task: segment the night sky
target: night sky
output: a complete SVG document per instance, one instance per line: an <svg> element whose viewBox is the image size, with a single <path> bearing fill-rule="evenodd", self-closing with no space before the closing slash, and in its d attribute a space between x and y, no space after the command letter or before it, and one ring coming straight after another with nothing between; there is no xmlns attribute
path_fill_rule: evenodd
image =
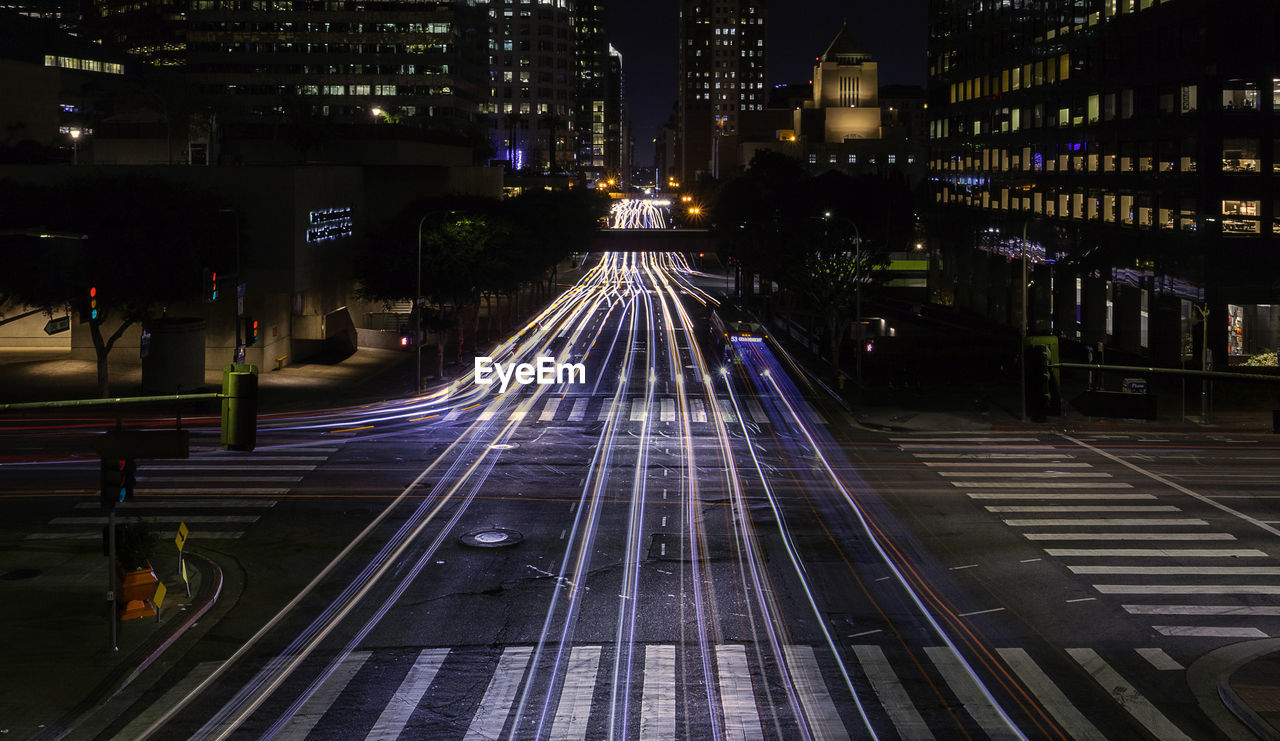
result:
<svg viewBox="0 0 1280 741"><path fill-rule="evenodd" d="M775 0L769 3L768 30L769 85L811 80L814 58L822 53L838 31L844 18L868 47L879 65L880 84L926 84L926 0ZM635 166L650 166L653 158L652 137L672 111L677 95L677 0L610 0L609 40L623 56L625 95L635 143Z"/></svg>

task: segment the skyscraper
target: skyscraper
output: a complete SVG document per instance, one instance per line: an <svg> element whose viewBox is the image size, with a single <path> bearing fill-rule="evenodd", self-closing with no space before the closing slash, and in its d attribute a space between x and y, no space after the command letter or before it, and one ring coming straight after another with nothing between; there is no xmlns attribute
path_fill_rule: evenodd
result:
<svg viewBox="0 0 1280 741"><path fill-rule="evenodd" d="M724 174L736 164L738 117L741 111L763 110L766 102L766 44L767 14L763 0L681 0L679 12L679 74L677 158L681 181L688 181L701 173Z"/></svg>
<svg viewBox="0 0 1280 741"><path fill-rule="evenodd" d="M611 179L621 183L626 176L621 159L622 103L622 55L608 42L605 25L605 3L600 0L579 0L576 4L574 33L576 40L574 51L576 81L575 98L577 146L577 168L589 183Z"/></svg>
<svg viewBox="0 0 1280 741"><path fill-rule="evenodd" d="M1227 11L1209 0L932 0L930 5L929 98L930 175L937 212L952 226L939 236L950 257L941 281L956 303L1014 325L1019 324L1022 256L1029 260L1029 328L1150 357L1161 365L1176 365L1206 335L1217 362L1280 344L1280 315L1273 284L1280 266L1275 245L1280 236L1280 199L1275 176L1280 167L1280 51L1271 35L1280 23L1280 6L1269 0L1239 0ZM1193 326L1207 308L1208 327Z"/></svg>

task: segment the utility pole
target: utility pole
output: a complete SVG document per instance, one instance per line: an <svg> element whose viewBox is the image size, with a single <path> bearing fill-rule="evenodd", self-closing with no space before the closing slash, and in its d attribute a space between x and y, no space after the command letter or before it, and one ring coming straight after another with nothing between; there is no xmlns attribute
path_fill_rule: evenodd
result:
<svg viewBox="0 0 1280 741"><path fill-rule="evenodd" d="M423 308L421 284L422 268L422 228L429 215L424 215L419 221L417 229L417 261L416 286L414 302L415 322L415 342L416 368L415 389L418 394L422 394L421 346L423 342L422 327L422 314Z"/></svg>
<svg viewBox="0 0 1280 741"><path fill-rule="evenodd" d="M1208 318L1211 313L1206 301L1205 307L1193 305L1201 318L1202 328L1202 338L1201 371L1210 371L1211 363L1211 353L1208 343ZM1207 376L1202 379L1201 408L1201 423L1206 425L1209 421L1209 402L1210 382Z"/></svg>

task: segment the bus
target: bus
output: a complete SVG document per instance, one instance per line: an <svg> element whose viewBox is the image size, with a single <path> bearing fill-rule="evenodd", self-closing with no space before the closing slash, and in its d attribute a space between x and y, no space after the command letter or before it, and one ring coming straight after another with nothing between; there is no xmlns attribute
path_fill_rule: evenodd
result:
<svg viewBox="0 0 1280 741"><path fill-rule="evenodd" d="M713 339L724 361L729 362L741 362L734 347L734 340L749 342L764 342L767 337L767 332L761 323L737 306L726 303L722 303L712 311L710 324Z"/></svg>

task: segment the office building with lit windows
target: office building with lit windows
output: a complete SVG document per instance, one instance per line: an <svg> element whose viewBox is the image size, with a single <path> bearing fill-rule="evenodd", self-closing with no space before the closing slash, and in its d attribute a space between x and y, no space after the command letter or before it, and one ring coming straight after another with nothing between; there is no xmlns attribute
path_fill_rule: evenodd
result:
<svg viewBox="0 0 1280 741"><path fill-rule="evenodd" d="M486 3L488 16L488 98L482 105L488 121L489 139L495 160L504 161L511 170L566 171L572 168L577 152L574 49L576 41L574 26L574 9L568 0L490 0Z"/></svg>
<svg viewBox="0 0 1280 741"><path fill-rule="evenodd" d="M576 168L587 183L607 183L612 179L615 185L626 184L628 173L623 161L623 121L622 54L608 42L605 23L606 5L602 0L580 0L576 3L574 29L574 59L576 82L574 105L577 142Z"/></svg>
<svg viewBox="0 0 1280 741"><path fill-rule="evenodd" d="M1019 326L1022 256L1029 257L1029 328L1096 347L1099 343L1165 365L1177 365L1207 329L1208 345L1219 365L1280 344L1280 300L1275 283L1280 264L1280 47L1273 42L1280 25L1280 5L1271 0L1240 0L1226 5L1205 0L930 0L928 133L930 178L935 220L934 245L942 248L942 268L932 275L935 297ZM1194 326L1207 307L1208 327Z"/></svg>
<svg viewBox="0 0 1280 741"><path fill-rule="evenodd" d="M766 4L760 0L680 0L678 21L679 39L678 65L679 87L677 106L677 162L681 181L689 181L704 173L718 177L730 174L738 164L739 117L742 112L764 110L768 97L766 86L766 52L767 18Z"/></svg>

